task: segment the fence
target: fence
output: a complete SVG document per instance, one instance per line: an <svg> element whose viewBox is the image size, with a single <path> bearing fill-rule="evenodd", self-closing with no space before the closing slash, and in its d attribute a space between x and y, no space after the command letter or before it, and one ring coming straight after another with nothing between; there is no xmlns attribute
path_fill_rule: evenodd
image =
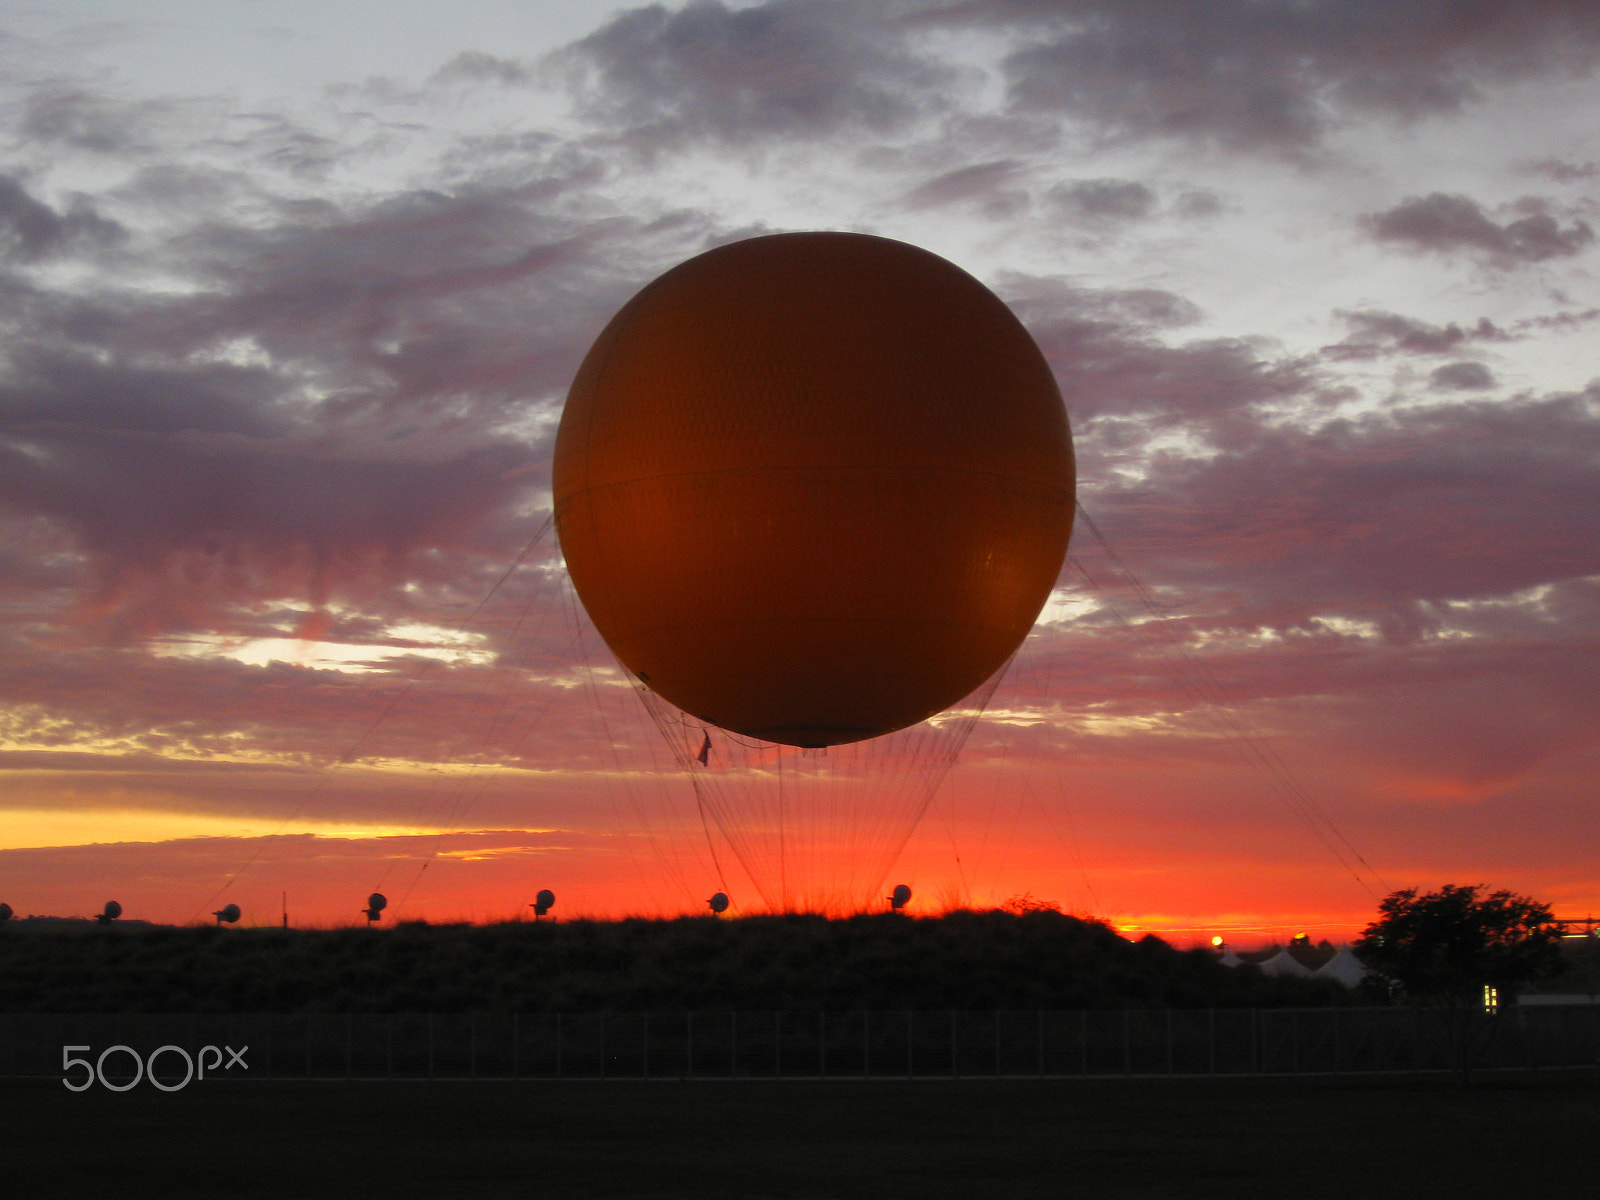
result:
<svg viewBox="0 0 1600 1200"><path fill-rule="evenodd" d="M131 1071L136 1056L154 1071L178 1072L206 1046L241 1049L248 1077L318 1079L1055 1077L1370 1072L1445 1069L1451 1064L1441 1029L1428 1015L1408 1008L1126 1010L1003 1012L615 1013L375 1015L311 1014L0 1014L0 1075L63 1077L63 1047L74 1047L92 1063L112 1046L128 1050L103 1062L104 1072ZM1514 1008L1501 1017L1481 1065L1488 1067L1600 1066L1600 1008ZM159 1064L150 1056L168 1047Z"/></svg>

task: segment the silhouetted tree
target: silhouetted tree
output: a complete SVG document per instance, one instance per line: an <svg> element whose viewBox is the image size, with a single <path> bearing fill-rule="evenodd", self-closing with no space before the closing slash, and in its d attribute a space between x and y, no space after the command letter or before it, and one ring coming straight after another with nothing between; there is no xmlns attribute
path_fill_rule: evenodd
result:
<svg viewBox="0 0 1600 1200"><path fill-rule="evenodd" d="M1481 886L1446 885L1438 891L1421 894L1414 888L1393 892L1380 903L1380 917L1368 926L1352 948L1364 965L1400 988L1409 1000L1432 1011L1442 1021L1447 1047L1465 1082L1470 1080L1470 1069L1495 1036L1504 1005L1514 1002L1516 988L1560 970L1560 929L1547 905L1503 890L1480 896Z"/></svg>

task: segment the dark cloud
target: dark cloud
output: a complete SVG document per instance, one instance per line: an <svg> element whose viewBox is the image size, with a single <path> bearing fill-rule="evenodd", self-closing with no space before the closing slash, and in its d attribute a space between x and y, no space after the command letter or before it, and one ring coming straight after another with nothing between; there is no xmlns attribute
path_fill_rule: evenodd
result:
<svg viewBox="0 0 1600 1200"><path fill-rule="evenodd" d="M1496 380L1492 372L1483 364L1471 361L1459 361L1440 366L1430 373L1430 387L1436 390L1483 390L1495 386Z"/></svg>
<svg viewBox="0 0 1600 1200"><path fill-rule="evenodd" d="M1464 327L1454 322L1441 326L1382 310L1361 310L1336 312L1352 331L1341 342L1323 348L1324 356L1336 360L1361 360L1396 354L1435 355L1456 355L1471 342L1508 342L1513 338L1484 316L1474 326Z"/></svg>
<svg viewBox="0 0 1600 1200"><path fill-rule="evenodd" d="M1175 211L1181 216L1191 218L1208 218L1220 214L1223 209L1223 201L1217 194L1205 189L1191 189L1179 196L1175 204Z"/></svg>
<svg viewBox="0 0 1600 1200"><path fill-rule="evenodd" d="M7 176L0 176L0 258L18 262L35 262L65 249L75 241L107 243L117 241L125 232L120 225L99 215L88 201L80 197L63 215L30 195L19 181Z"/></svg>
<svg viewBox="0 0 1600 1200"><path fill-rule="evenodd" d="M50 90L34 95L27 104L20 123L20 132L29 139L45 143L60 143L79 149L102 152L114 152L128 148L135 141L138 124L127 110L93 93L62 90Z"/></svg>
<svg viewBox="0 0 1600 1200"><path fill-rule="evenodd" d="M1160 14L1170 20L1138 22L1098 13L1067 35L1014 52L1005 64L1013 111L1058 112L1130 135L1186 138L1207 135L1236 144L1298 146L1317 141L1325 122L1319 107L1306 88L1250 61L1249 49L1222 33L1216 8L1179 10Z"/></svg>
<svg viewBox="0 0 1600 1200"><path fill-rule="evenodd" d="M106 363L103 358L61 348L22 345L12 356L10 378L0 382L0 432L46 428L97 427L149 434L174 433L230 433L253 438L287 434L287 414L274 407L282 382L269 370L222 363L202 363L184 367Z"/></svg>
<svg viewBox="0 0 1600 1200"><path fill-rule="evenodd" d="M1399 644L1425 637L1447 624L1442 606L1495 599L1560 581L1575 581L1600 573L1600 546L1592 517L1600 500L1600 395L1583 393L1521 400L1460 400L1301 427L1262 423L1236 446L1212 457L1158 457L1140 485L1097 484L1103 522L1119 536L1155 539L1164 574L1202 592L1231 597L1230 624L1288 629L1330 612L1377 623Z"/></svg>
<svg viewBox="0 0 1600 1200"><path fill-rule="evenodd" d="M1586 180L1600 176L1600 163L1589 161L1575 163L1556 158L1548 158L1525 164L1524 169L1532 173L1542 175L1560 183L1568 183Z"/></svg>
<svg viewBox="0 0 1600 1200"><path fill-rule="evenodd" d="M1143 183L1132 180L1103 178L1070 181L1055 185L1046 193L1045 200L1049 207L1071 219L1096 223L1111 223L1144 219L1152 214L1156 205L1156 194Z"/></svg>
<svg viewBox="0 0 1600 1200"><path fill-rule="evenodd" d="M452 544L470 532L515 488L513 469L527 460L513 448L487 449L442 462L364 461L345 455L324 458L306 446L184 431L169 435L36 423L11 430L0 443L0 501L20 512L43 515L66 524L98 563L107 594L136 583L154 582L179 605L184 602L177 581L186 581L192 602L197 584L241 595L299 595L324 603L333 581L347 575L400 577L408 553Z"/></svg>
<svg viewBox="0 0 1600 1200"><path fill-rule="evenodd" d="M533 66L515 59L501 57L477 50L467 50L459 53L442 66L433 76L431 82L444 83L485 83L506 86L519 86L533 83L537 77L537 71Z"/></svg>
<svg viewBox="0 0 1600 1200"><path fill-rule="evenodd" d="M949 67L916 58L901 45L891 29L874 21L860 7L826 0L775 0L750 8L730 9L715 0L698 0L676 11L655 5L623 13L561 54L584 110L592 120L626 131L630 144L643 151L708 140L741 146L765 139L826 137L845 131L879 136L906 128L955 76Z"/></svg>
<svg viewBox="0 0 1600 1200"><path fill-rule="evenodd" d="M912 190L900 202L902 207L913 210L964 204L976 204L981 208L993 210L997 203L1005 206L1008 200L1026 207L1027 195L1012 186L1027 170L1020 160L1008 159L971 165L944 173Z"/></svg>
<svg viewBox="0 0 1600 1200"><path fill-rule="evenodd" d="M1362 217L1362 223L1371 237L1381 241L1399 242L1415 250L1445 253L1464 251L1476 253L1495 265L1503 267L1574 255L1585 249L1595 239L1590 225L1580 220L1563 229L1551 214L1539 212L1502 225L1490 219L1479 204L1464 195L1433 193L1423 197L1409 197L1394 208Z"/></svg>
<svg viewBox="0 0 1600 1200"><path fill-rule="evenodd" d="M931 7L913 20L913 25L1011 27L1024 42L1004 63L1013 111L1062 113L1124 135L1197 139L1234 147L1299 152L1316 146L1344 108L1389 114L1404 119L1454 112L1482 98L1488 86L1544 75L1590 71L1600 55L1600 11L1580 0L1310 0L1292 5L1233 0L1197 5L1174 0L1129 4L1113 0L977 0Z"/></svg>
<svg viewBox="0 0 1600 1200"><path fill-rule="evenodd" d="M1170 743L1128 738L1130 753L1202 760L1229 750L1240 729L1286 733L1370 774L1373 788L1412 801L1474 803L1537 779L1596 746L1590 678L1600 667L1600 543L1594 513L1600 510L1600 393L1489 401L1464 398L1347 419L1280 421L1269 412L1233 412L1234 442L1215 453L1135 452L1106 473L1091 423L1090 466L1080 476L1083 501L1095 523L1076 530L1068 582L1090 608L1032 644L1037 678L1009 703L1079 715L1042 728L1054 754L1091 757L1114 752L1093 731L1109 717L1143 720L1158 712ZM1151 435L1143 421L1121 423L1134 447Z"/></svg>
<svg viewBox="0 0 1600 1200"><path fill-rule="evenodd" d="M1226 442L1253 428L1253 409L1313 397L1316 381L1300 363L1268 360L1257 346L1244 339L1212 338L1169 346L1165 334L1200 319L1199 309L1185 298L1156 289L1085 289L1051 279L1003 278L1001 292L1029 328L1055 370L1080 447L1079 471L1086 476L1144 457L1149 438L1182 429L1191 438Z"/></svg>
<svg viewBox="0 0 1600 1200"><path fill-rule="evenodd" d="M139 253L190 283L175 291L122 291L110 282L54 292L0 277L8 350L0 381L0 509L70 531L117 636L204 624L206 604L226 605L252 594L298 597L315 605L395 587L432 555L454 558L459 572L489 553L514 552L528 537L526 503L543 483L558 401L589 341L630 292L668 263L702 247L713 228L693 212L666 213L651 222L593 214L588 199L603 174L588 159L544 146L512 180L452 192L414 190L346 204L282 200L225 175L207 174L215 203L168 203L188 190L175 169L152 163L120 186L121 204L161 208L172 225ZM0 188L0 212L19 232L14 244L30 255L86 255L102 229L87 203L62 216L14 184ZM254 212L250 220L227 220L237 204Z"/></svg>

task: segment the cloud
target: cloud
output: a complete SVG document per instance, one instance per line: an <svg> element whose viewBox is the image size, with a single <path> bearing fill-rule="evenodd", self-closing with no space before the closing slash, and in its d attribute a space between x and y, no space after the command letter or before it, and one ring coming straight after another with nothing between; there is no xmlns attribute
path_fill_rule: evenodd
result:
<svg viewBox="0 0 1600 1200"><path fill-rule="evenodd" d="M1430 387L1436 390L1485 390L1495 386L1496 381L1492 372L1481 363L1469 361L1459 361L1440 366L1430 373Z"/></svg>
<svg viewBox="0 0 1600 1200"><path fill-rule="evenodd" d="M1543 175L1559 183L1568 183L1586 180L1600 176L1600 163L1589 161L1576 163L1557 158L1551 157L1524 164L1524 169L1531 173Z"/></svg>
<svg viewBox="0 0 1600 1200"><path fill-rule="evenodd" d="M79 197L63 215L29 194L17 179L0 175L0 258L15 262L29 263L39 261L65 249L73 242L115 242L126 232L115 222L100 216L86 199Z"/></svg>
<svg viewBox="0 0 1600 1200"><path fill-rule="evenodd" d="M522 86L534 83L538 76L536 68L519 60L501 57L478 50L464 50L453 57L435 72L430 82L445 83L487 83L505 86Z"/></svg>
<svg viewBox="0 0 1600 1200"><path fill-rule="evenodd" d="M1600 542L1595 541L1588 515L1600 501L1600 397L1591 391L1538 398L1449 400L1421 407L1292 425L1265 420L1221 455L1159 457L1141 482L1104 482L1096 493L1102 523L1118 537L1138 538L1175 585L1230 598L1225 619L1231 627L1289 629L1322 614L1341 614L1396 644L1425 639L1455 620L1450 605L1486 603L1549 585L1600 575ZM1504 619L1521 620L1514 605Z"/></svg>
<svg viewBox="0 0 1600 1200"><path fill-rule="evenodd" d="M1072 219L1094 223L1113 223L1144 219L1152 214L1156 205L1156 194L1146 185L1134 180L1102 178L1069 181L1055 185L1046 193L1045 202L1055 211Z"/></svg>
<svg viewBox="0 0 1600 1200"><path fill-rule="evenodd" d="M543 482L559 399L592 337L632 290L669 262L704 246L713 226L687 209L649 221L593 212L592 192L606 174L588 158L545 145L511 181L329 201L289 201L227 171L196 171L211 185L198 204L175 167L154 161L126 179L112 201L143 222L125 233L137 250L70 285L45 287L19 272L0 277L8 351L0 376L0 510L71 534L98 611L115 639L206 622L245 597L297 597L316 606L396 587L433 554L470 573L485 554L515 553L531 532L528 509ZM0 247L9 221L13 256L86 265L117 226L85 201L60 214L10 180L0 182ZM124 284L153 269L184 285L152 289Z"/></svg>
<svg viewBox="0 0 1600 1200"><path fill-rule="evenodd" d="M1172 346L1167 339L1171 332L1200 320L1200 310L1188 299L1160 289L1097 289L1076 287L1059 280L1015 275L1000 280L1000 292L1027 325L1055 371L1078 442L1080 475L1087 479L1144 457L1151 437L1180 430L1189 438L1227 442L1241 429L1253 429L1253 409L1313 397L1315 380L1299 363L1269 359L1248 339L1207 338Z"/></svg>
<svg viewBox="0 0 1600 1200"><path fill-rule="evenodd" d="M1575 255L1595 240L1591 227L1580 219L1564 230L1550 213L1537 212L1502 225L1490 219L1479 204L1465 196L1435 192L1423 197L1409 197L1391 209L1363 216L1360 223L1375 240L1401 243L1414 250L1441 253L1464 251L1477 253L1493 265L1504 267Z"/></svg>
<svg viewBox="0 0 1600 1200"><path fill-rule="evenodd" d="M1484 98L1489 87L1534 77L1587 73L1600 55L1600 14L1580 0L1502 1L1439 4L1416 0L1315 0L1292 5L1233 0L1197 5L1171 0L1128 5L1117 0L979 0L932 6L912 20L916 26L1008 28L1022 43L1002 63L1013 112L1055 112L1125 137L1173 138L1245 150L1298 154L1316 150L1347 112L1376 113L1404 120L1457 112Z"/></svg>
<svg viewBox="0 0 1600 1200"><path fill-rule="evenodd" d="M1002 219L1014 215L1029 204L1027 194L1011 185L1027 172L1025 165L1015 158L975 164L944 173L916 187L901 199L900 206L911 211L957 205L976 205L984 215Z"/></svg>
<svg viewBox="0 0 1600 1200"><path fill-rule="evenodd" d="M821 0L775 0L749 8L730 9L715 0L699 0L675 11L656 5L624 12L556 57L590 121L627 132L629 143L641 151L713 141L736 146L779 138L823 138L847 131L877 137L907 128L955 74L950 68L916 57L898 44L891 30L868 17L860 7Z"/></svg>
<svg viewBox="0 0 1600 1200"><path fill-rule="evenodd" d="M527 457L509 447L469 453L441 463L363 461L349 456L323 457L310 445L180 433L166 436L128 431L88 430L41 423L12 430L0 447L0 500L21 512L39 514L65 523L98 563L103 596L128 599L121 590L153 587L170 596L177 580L242 596L300 595L319 605L327 601L332 585L346 575L401 575L407 553L452 543L509 496L508 474Z"/></svg>
<svg viewBox="0 0 1600 1200"><path fill-rule="evenodd" d="M1357 771L1386 803L1479 804L1517 789L1570 788L1562 773L1599 744L1585 682L1600 665L1600 551L1591 516L1600 507L1600 393L1583 392L1498 399L1459 398L1459 386L1424 405L1334 418L1303 407L1288 421L1276 405L1230 412L1231 440L1220 446L1151 450L1165 427L1106 418L1138 448L1124 461L1103 448L1092 421L1081 496L1095 523L1074 532L1071 616L1029 644L1036 661L1010 679L1003 705L1038 712L1041 722L1018 751L1084 764L1126 756L1130 764L1162 761L1224 764L1239 729Z"/></svg>
<svg viewBox="0 0 1600 1200"><path fill-rule="evenodd" d="M1486 317L1481 317L1473 327L1464 327L1453 322L1440 326L1383 310L1372 309L1355 311L1339 310L1334 313L1352 329L1341 342L1323 348L1322 355L1333 360L1366 360L1391 355L1454 355L1473 342L1503 342L1512 340L1512 335L1502 330Z"/></svg>

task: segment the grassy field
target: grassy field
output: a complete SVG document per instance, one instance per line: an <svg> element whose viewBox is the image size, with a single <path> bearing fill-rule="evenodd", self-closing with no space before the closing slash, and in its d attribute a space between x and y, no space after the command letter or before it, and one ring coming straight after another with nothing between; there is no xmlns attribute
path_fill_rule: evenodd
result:
<svg viewBox="0 0 1600 1200"><path fill-rule="evenodd" d="M57 1081L0 1081L0 1175L7 1197L274 1197L540 1198L755 1198L892 1200L1171 1197L1495 1198L1511 1195L1593 1195L1600 1169L1600 1072L1485 1074L1471 1091L1444 1077L1153 1080L710 1083L364 1083L210 1082L165 1095L143 1085L126 1094L69 1092Z"/></svg>

